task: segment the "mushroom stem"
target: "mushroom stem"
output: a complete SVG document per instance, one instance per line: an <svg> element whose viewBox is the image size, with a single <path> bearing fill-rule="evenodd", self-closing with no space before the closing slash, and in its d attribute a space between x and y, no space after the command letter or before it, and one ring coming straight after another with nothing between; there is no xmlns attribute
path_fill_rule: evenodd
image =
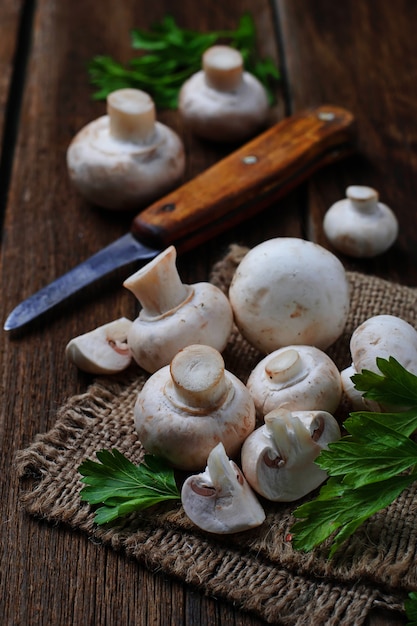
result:
<svg viewBox="0 0 417 626"><path fill-rule="evenodd" d="M379 195L377 191L370 187L365 186L351 185L346 190L346 196L351 202L355 210L363 214L369 215L379 211L378 201Z"/></svg>
<svg viewBox="0 0 417 626"><path fill-rule="evenodd" d="M197 408L206 407L214 408L221 404L229 389L225 375L224 361L220 353L216 350L207 346L193 345L179 352L172 361L170 367L170 372L177 394L186 405Z"/></svg>
<svg viewBox="0 0 417 626"><path fill-rule="evenodd" d="M174 246L170 246L144 267L139 270L124 281L123 286L130 290L134 294L141 304L143 310L142 315L142 319L159 317L181 305L187 299L191 292L191 287L183 284L176 268L176 250Z"/></svg>
<svg viewBox="0 0 417 626"><path fill-rule="evenodd" d="M243 73L243 59L241 54L237 49L222 45L218 45L208 49L203 55L202 63L206 81L208 85L217 90L222 91L231 91L237 88L241 82Z"/></svg>
<svg viewBox="0 0 417 626"><path fill-rule="evenodd" d="M137 144L145 144L151 140L154 134L156 117L154 102L147 93L136 89L127 88L114 91L107 96L107 112L109 116L110 133L114 138L119 140Z"/></svg>
<svg viewBox="0 0 417 626"><path fill-rule="evenodd" d="M268 362L265 367L265 372L269 379L275 383L286 382L292 379L300 372L302 365L298 351L293 348L280 352Z"/></svg>

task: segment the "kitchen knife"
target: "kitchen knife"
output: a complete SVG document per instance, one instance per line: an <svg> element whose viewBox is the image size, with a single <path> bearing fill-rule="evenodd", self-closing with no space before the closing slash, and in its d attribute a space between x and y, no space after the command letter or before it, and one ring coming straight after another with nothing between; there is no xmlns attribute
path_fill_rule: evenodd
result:
<svg viewBox="0 0 417 626"><path fill-rule="evenodd" d="M289 191L321 167L353 152L354 118L348 110L332 106L322 106L285 118L193 179L140 212L133 220L130 233L126 234L21 303L10 313L4 325L6 331L21 327L79 290L116 269L136 261L146 262L158 255L168 245L174 244L179 253L189 250L255 214Z"/></svg>

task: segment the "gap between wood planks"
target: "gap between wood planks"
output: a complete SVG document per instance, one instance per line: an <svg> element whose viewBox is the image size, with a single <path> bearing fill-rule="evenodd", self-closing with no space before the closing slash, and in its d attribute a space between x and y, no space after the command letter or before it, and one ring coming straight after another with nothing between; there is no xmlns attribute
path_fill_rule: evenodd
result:
<svg viewBox="0 0 417 626"><path fill-rule="evenodd" d="M6 102L3 139L0 151L0 232L2 232L5 213L7 205L8 194L20 116L27 64L31 45L31 34L36 4L36 0L26 0L23 4L19 23L17 47L13 63L13 68L8 96Z"/></svg>

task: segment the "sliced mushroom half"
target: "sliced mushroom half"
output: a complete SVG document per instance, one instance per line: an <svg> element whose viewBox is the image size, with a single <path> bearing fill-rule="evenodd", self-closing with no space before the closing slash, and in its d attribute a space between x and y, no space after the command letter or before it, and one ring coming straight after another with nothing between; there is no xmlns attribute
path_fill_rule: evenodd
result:
<svg viewBox="0 0 417 626"><path fill-rule="evenodd" d="M74 338L70 340L66 347L66 356L80 369L86 372L94 374L113 374L124 370L130 365L132 358L130 350L127 344L127 335L132 323L129 319L123 317L109 323Z"/></svg>
<svg viewBox="0 0 417 626"><path fill-rule="evenodd" d="M338 440L341 435L337 421L330 413L323 411L301 411L291 412L284 409L276 409L265 415L265 424L253 432L245 441L242 448L242 468L247 481L257 493L272 501L290 502L299 499L320 485L327 478L327 474L314 462L321 450L327 447L328 443Z"/></svg>
<svg viewBox="0 0 417 626"><path fill-rule="evenodd" d="M227 457L223 444L219 443L213 449L208 457L207 466L204 472L187 478L182 488L181 498L185 513L193 523L205 531L218 534L229 534L246 530L261 525L265 519L264 510L237 465Z"/></svg>

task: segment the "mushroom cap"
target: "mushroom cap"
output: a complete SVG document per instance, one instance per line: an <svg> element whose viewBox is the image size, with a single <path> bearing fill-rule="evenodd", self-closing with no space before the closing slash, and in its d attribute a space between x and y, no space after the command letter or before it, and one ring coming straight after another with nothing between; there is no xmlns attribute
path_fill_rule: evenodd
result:
<svg viewBox="0 0 417 626"><path fill-rule="evenodd" d="M173 466L179 469L191 471L200 470L205 467L210 452L219 442L223 443L228 455L233 458L239 453L242 443L255 426L255 409L253 401L245 385L235 376L224 368L224 362L220 354L213 358L213 348L202 345L184 347L180 356L176 355L171 364L156 371L146 382L138 396L134 409L135 428L144 447L148 452L164 458ZM196 379L192 377L193 369L196 373ZM187 357L191 363L187 367ZM204 377L204 368L208 369Z"/></svg>
<svg viewBox="0 0 417 626"><path fill-rule="evenodd" d="M268 353L288 345L312 345L324 351L343 333L349 310L349 286L345 270L336 256L316 243L297 238L283 237L268 240L250 249L237 268L229 290L229 297L237 326L246 339L260 351Z"/></svg>
<svg viewBox="0 0 417 626"><path fill-rule="evenodd" d="M247 382L247 386L254 400L258 416L262 417L274 409L282 407L288 410L323 410L331 413L336 410L340 402L342 391L340 373L336 365L328 355L314 346L296 345L290 345L274 351L261 360L252 371Z"/></svg>
<svg viewBox="0 0 417 626"><path fill-rule="evenodd" d="M327 478L327 473L314 463L321 450L327 447L328 443L338 440L341 436L339 427L334 417L326 411L298 411L290 412L284 409L276 409L265 416L265 424L253 432L244 442L241 453L242 469L247 480L255 491L266 498L273 501L291 502L304 496L316 488Z"/></svg>
<svg viewBox="0 0 417 626"><path fill-rule="evenodd" d="M223 444L219 443L213 449L208 457L206 470L201 474L188 477L183 485L181 493L182 504L185 512L192 522L205 531L220 534L229 534L247 530L261 525L265 519L265 514L259 502L236 464L227 457Z"/></svg>
<svg viewBox="0 0 417 626"><path fill-rule="evenodd" d="M237 142L248 138L254 135L266 125L269 113L269 104L266 92L261 83L251 74L243 71L241 83L231 91L221 91L212 87L207 81L203 69L188 79L181 88L179 96L179 111L187 127L195 134L210 141L227 142Z"/></svg>
<svg viewBox="0 0 417 626"><path fill-rule="evenodd" d="M177 352L187 346L193 344L203 344L208 345L222 352L226 345L233 327L233 313L228 299L220 289L210 283L203 282L191 285L189 296L182 305L160 316L144 320L140 313L138 318L133 321L128 337L128 343L134 359L142 368L151 373L171 362Z"/></svg>
<svg viewBox="0 0 417 626"><path fill-rule="evenodd" d="M379 373L376 363L376 357L388 359L391 355L404 367L413 373L417 375L417 331L413 326L401 318L393 315L378 315L367 319L355 329L351 336L350 347L353 365L357 372L366 369Z"/></svg>
<svg viewBox="0 0 417 626"><path fill-rule="evenodd" d="M391 209L386 205L378 201L378 194L374 189L364 186L351 186L346 189L347 198L339 201L332 205L325 214L323 224L324 231L328 239L336 249L347 255L359 258L373 257L383 253L392 246L398 236L398 221Z"/></svg>
<svg viewBox="0 0 417 626"><path fill-rule="evenodd" d="M185 157L183 143L179 137L173 130L159 122L155 122L155 131L151 141L141 144L119 140L110 134L110 117L105 115L88 124L74 137L67 150L67 164L70 179L80 194L90 202L104 208L115 210L136 210L163 195L180 183L185 169Z"/></svg>
<svg viewBox="0 0 417 626"><path fill-rule="evenodd" d="M123 317L74 338L69 341L65 350L67 358L71 360L78 368L88 373L95 374L113 374L121 371L125 369L130 365L132 358L131 353L127 344L127 335L132 322L126 318Z"/></svg>

